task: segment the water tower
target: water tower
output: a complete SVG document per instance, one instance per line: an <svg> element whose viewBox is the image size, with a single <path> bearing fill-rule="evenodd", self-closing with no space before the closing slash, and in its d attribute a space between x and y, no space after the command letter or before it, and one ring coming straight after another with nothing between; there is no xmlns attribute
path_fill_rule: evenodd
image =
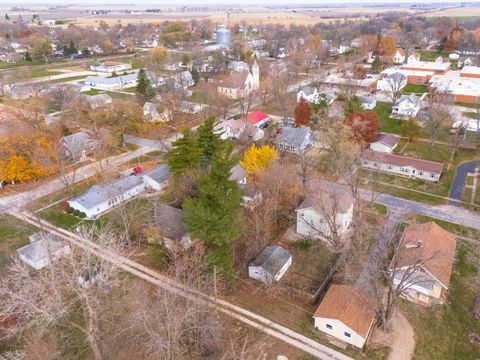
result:
<svg viewBox="0 0 480 360"><path fill-rule="evenodd" d="M231 36L231 31L223 26L217 30L217 44L220 45L224 46L229 49L230 48Z"/></svg>

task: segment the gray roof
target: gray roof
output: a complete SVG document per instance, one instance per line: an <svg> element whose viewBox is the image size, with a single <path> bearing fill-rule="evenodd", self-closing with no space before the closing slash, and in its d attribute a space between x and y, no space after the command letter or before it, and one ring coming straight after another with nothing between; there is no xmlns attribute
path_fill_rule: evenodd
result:
<svg viewBox="0 0 480 360"><path fill-rule="evenodd" d="M122 75L114 77L92 76L90 76L85 79L85 83L88 84L92 82L98 85L114 85L118 84L120 85L126 83L133 82L137 81L138 76L137 73L131 73L133 74Z"/></svg>
<svg viewBox="0 0 480 360"><path fill-rule="evenodd" d="M346 213L350 209L354 203L354 198L350 192L343 189L338 189L334 188L328 191L320 191L314 194L309 194L305 200L298 206L296 210L312 208L322 214L327 215L332 215L332 212L342 213Z"/></svg>
<svg viewBox="0 0 480 360"><path fill-rule="evenodd" d="M23 256L31 261L35 263L44 259L48 258L50 254L54 254L65 247L66 243L62 241L59 237L49 233L41 233L40 235L34 234L36 239L36 240L29 244L18 249L17 248L17 253Z"/></svg>
<svg viewBox="0 0 480 360"><path fill-rule="evenodd" d="M392 148L396 146L400 139L400 137L393 134L387 133L380 133L374 142L378 142L386 146L388 146Z"/></svg>
<svg viewBox="0 0 480 360"><path fill-rule="evenodd" d="M84 150L88 150L98 145L98 141L91 139L89 135L85 131L81 131L76 133L62 137L61 140L63 147L67 150L74 156L80 154Z"/></svg>
<svg viewBox="0 0 480 360"><path fill-rule="evenodd" d="M241 181L248 176L246 175L248 175L244 168L239 164L234 165L231 170L231 175L229 178L229 180Z"/></svg>
<svg viewBox="0 0 480 360"><path fill-rule="evenodd" d="M420 97L414 94L409 94L411 95L403 95L397 100L396 105L404 102L408 102L412 104L412 105L416 107L419 103L420 101Z"/></svg>
<svg viewBox="0 0 480 360"><path fill-rule="evenodd" d="M159 183L161 183L167 180L171 175L169 165L165 164L162 164L146 172L144 175L158 182Z"/></svg>
<svg viewBox="0 0 480 360"><path fill-rule="evenodd" d="M85 98L87 102L88 102L90 106L95 107L101 106L112 102L112 98L110 95L106 94L98 94L94 95L85 95Z"/></svg>
<svg viewBox="0 0 480 360"><path fill-rule="evenodd" d="M288 251L283 248L279 246L267 246L254 261L250 263L250 266L261 267L267 272L273 275L277 274L278 272L292 256Z"/></svg>
<svg viewBox="0 0 480 360"><path fill-rule="evenodd" d="M361 95L360 100L362 103L363 104L372 104L376 102L376 100L375 96L362 96Z"/></svg>
<svg viewBox="0 0 480 360"><path fill-rule="evenodd" d="M316 88L308 86L305 86L300 89L300 91L301 91L307 95L307 96L310 95L314 94L317 91Z"/></svg>
<svg viewBox="0 0 480 360"><path fill-rule="evenodd" d="M155 208L154 220L155 224L159 229L162 236L168 239L177 241L181 240L183 236L187 233L184 223L184 219L185 215L183 210L172 207L167 205L161 204Z"/></svg>
<svg viewBox="0 0 480 360"><path fill-rule="evenodd" d="M277 141L281 141L286 142L297 148L301 147L307 137L311 132L311 128L304 126L298 128L286 127L282 128L280 132L277 136Z"/></svg>
<svg viewBox="0 0 480 360"><path fill-rule="evenodd" d="M83 205L87 209L93 208L97 205L116 197L122 195L127 191L143 183L143 180L141 176L137 176L131 175L132 176L123 177L107 183L99 185L94 185L83 194L71 200Z"/></svg>

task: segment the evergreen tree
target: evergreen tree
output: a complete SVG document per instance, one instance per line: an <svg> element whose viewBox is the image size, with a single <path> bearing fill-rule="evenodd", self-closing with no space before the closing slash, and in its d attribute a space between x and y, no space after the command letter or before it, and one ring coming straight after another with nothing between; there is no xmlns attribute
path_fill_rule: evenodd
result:
<svg viewBox="0 0 480 360"><path fill-rule="evenodd" d="M74 41L70 41L68 49L69 53L70 54L74 54L78 53L78 51L73 42Z"/></svg>
<svg viewBox="0 0 480 360"><path fill-rule="evenodd" d="M182 58L182 65L186 66L191 60L190 56L188 55L184 55Z"/></svg>
<svg viewBox="0 0 480 360"><path fill-rule="evenodd" d="M190 129L186 129L181 132L183 136L172 143L172 147L170 151L167 156L168 163L172 172L177 176L181 175L187 170L195 168L198 166L200 159L200 152L198 148L196 140L193 135Z"/></svg>
<svg viewBox="0 0 480 360"><path fill-rule="evenodd" d="M237 182L229 179L231 175L230 169L233 164L230 158L231 151L227 151L223 156L215 156L209 175L204 177L199 180L198 188L199 192L197 197L185 199L183 206L185 213L185 224L190 234L205 243L209 249L210 264L218 267L228 275L234 275L234 270L231 255L231 243L241 236L241 210L240 205L242 194Z"/></svg>
<svg viewBox="0 0 480 360"><path fill-rule="evenodd" d="M220 138L220 134L216 133L214 129L218 122L215 116L209 116L204 122L197 130L198 138L197 142L201 157L201 164L205 166L209 165L214 157L218 155L221 151L223 147L223 142Z"/></svg>
<svg viewBox="0 0 480 360"><path fill-rule="evenodd" d="M195 68L197 67L193 67L191 73L193 79L196 85L198 83L200 79L200 75L197 69Z"/></svg>
<svg viewBox="0 0 480 360"><path fill-rule="evenodd" d="M137 96L141 99L143 103L147 101L155 96L155 91L152 86L149 79L148 78L144 69L140 69L138 73L138 82L137 86L136 91Z"/></svg>
<svg viewBox="0 0 480 360"><path fill-rule="evenodd" d="M372 66L372 70L375 72L379 72L381 68L381 62L379 56L376 56L371 66Z"/></svg>
<svg viewBox="0 0 480 360"><path fill-rule="evenodd" d="M353 96L349 99L348 99L345 105L344 110L344 116L347 117L351 114L357 112L361 111L363 110L361 101L360 100L357 96Z"/></svg>
<svg viewBox="0 0 480 360"><path fill-rule="evenodd" d="M5 16L5 20L7 21L11 19L10 18L8 14L6 12Z"/></svg>
<svg viewBox="0 0 480 360"><path fill-rule="evenodd" d="M31 56L28 50L25 54L25 60L31 62L32 60Z"/></svg>

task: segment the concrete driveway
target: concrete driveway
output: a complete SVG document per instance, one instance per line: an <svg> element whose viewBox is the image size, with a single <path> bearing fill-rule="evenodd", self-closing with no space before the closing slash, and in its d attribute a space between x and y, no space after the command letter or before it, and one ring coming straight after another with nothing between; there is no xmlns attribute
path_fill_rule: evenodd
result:
<svg viewBox="0 0 480 360"><path fill-rule="evenodd" d="M480 160L476 160L478 161L473 161L464 163L460 165L457 169L455 176L450 189L449 196L452 199L448 201L450 205L461 206L462 192L465 185L465 181L468 173L470 172L474 172L476 167L480 167Z"/></svg>

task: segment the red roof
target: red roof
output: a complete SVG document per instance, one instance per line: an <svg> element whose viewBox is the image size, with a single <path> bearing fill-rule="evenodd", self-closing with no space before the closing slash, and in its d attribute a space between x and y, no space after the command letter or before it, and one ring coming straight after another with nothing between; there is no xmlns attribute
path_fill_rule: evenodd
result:
<svg viewBox="0 0 480 360"><path fill-rule="evenodd" d="M253 112L249 114L248 113L247 120L252 123L257 123L262 121L268 119L269 115L263 112L257 111L258 112Z"/></svg>
<svg viewBox="0 0 480 360"><path fill-rule="evenodd" d="M405 56L405 53L403 48L397 48L396 51L400 53L401 56Z"/></svg>

